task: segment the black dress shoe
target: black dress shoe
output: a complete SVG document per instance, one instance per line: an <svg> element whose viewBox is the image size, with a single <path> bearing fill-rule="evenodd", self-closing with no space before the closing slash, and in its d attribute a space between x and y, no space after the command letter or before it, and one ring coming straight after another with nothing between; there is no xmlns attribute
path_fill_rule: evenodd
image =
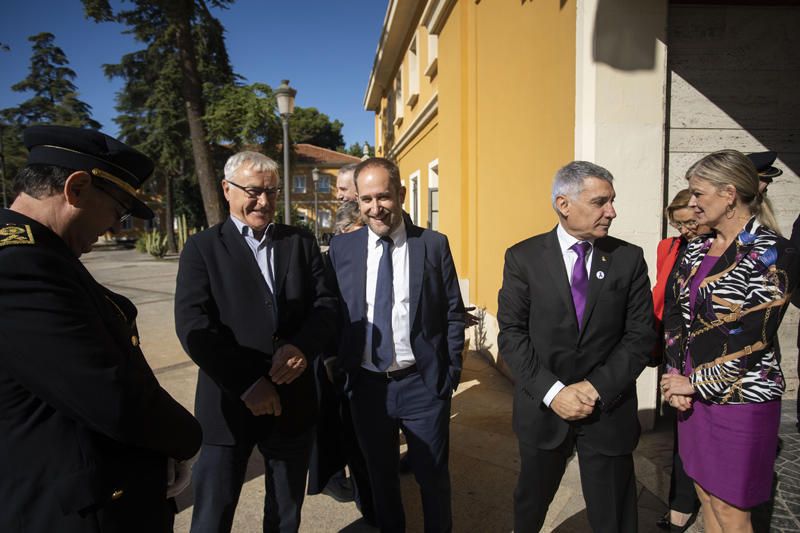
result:
<svg viewBox="0 0 800 533"><path fill-rule="evenodd" d="M679 526L670 522L670 511L666 511L668 512L658 520L656 522L656 526L666 531L670 531L672 533L683 533L688 530L695 521L697 517L697 510L692 513L684 526Z"/></svg>

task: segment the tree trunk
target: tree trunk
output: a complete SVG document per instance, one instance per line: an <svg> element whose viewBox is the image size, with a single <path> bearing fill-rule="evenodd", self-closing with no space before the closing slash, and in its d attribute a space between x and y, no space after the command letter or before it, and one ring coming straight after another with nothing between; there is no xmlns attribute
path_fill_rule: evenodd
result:
<svg viewBox="0 0 800 533"><path fill-rule="evenodd" d="M176 30L176 43L179 51L182 76L182 94L185 104L192 148L194 162L204 206L207 222L209 226L222 222L225 216L225 210L220 186L215 174L211 152L207 140L205 127L203 122L204 106L202 95L202 85L197 67L190 21L194 5L192 0L176 0L164 3L170 19Z"/></svg>
<svg viewBox="0 0 800 533"><path fill-rule="evenodd" d="M175 218L174 213L174 197L173 190L174 174L167 172L169 173L165 173L165 207L166 229L168 252L171 253L178 253L177 244L174 226L174 222Z"/></svg>

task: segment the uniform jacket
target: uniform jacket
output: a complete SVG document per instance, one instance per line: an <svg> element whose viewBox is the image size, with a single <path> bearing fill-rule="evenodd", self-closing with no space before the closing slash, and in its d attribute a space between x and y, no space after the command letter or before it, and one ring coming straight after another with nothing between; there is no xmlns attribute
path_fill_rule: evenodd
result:
<svg viewBox="0 0 800 533"><path fill-rule="evenodd" d="M262 438L275 428L283 433L294 435L313 425L317 410L315 388L311 363L334 333L336 314L335 296L325 272L320 252L311 233L276 223L270 236L274 247L275 295L270 292L252 252L232 221L228 220L191 237L181 254L176 290L175 319L178 336L186 352L200 367L196 396L196 414L203 428L205 444L230 445L242 438ZM254 383L269 372L274 351L283 343L295 344L310 362L307 368L293 383L276 387L281 398L282 414L278 417L252 415L240 397Z"/></svg>
<svg viewBox="0 0 800 533"><path fill-rule="evenodd" d="M448 397L458 385L462 367L462 352L464 344L464 309L455 268L447 239L443 234L416 226L406 217L406 225L409 265L410 309L410 336L413 355L424 382L430 391L441 398ZM366 226L354 232L336 236L331 241L329 256L336 277L340 298L341 337L338 352L339 361L348 376L346 388L350 390L361 366L365 346L366 324L366 290L368 230Z"/></svg>
<svg viewBox="0 0 800 533"><path fill-rule="evenodd" d="M773 346L778 327L797 281L797 252L788 241L761 225L753 217L718 260L700 286L694 308L690 307L690 286L695 273L713 242L713 237L692 241L688 246L677 273L674 287L677 304L670 309L664 323L667 362L672 366L683 370L686 358L690 356L693 370L690 379L695 389L703 399L715 403L738 403L763 402L780 398L786 386Z"/></svg>
<svg viewBox="0 0 800 533"><path fill-rule="evenodd" d="M0 210L0 502L0 532L169 532L174 505L166 500L166 466L168 456L181 460L191 458L200 447L201 435L199 423L160 386L140 350L135 308L129 300L100 286L58 236L33 220L9 210Z"/></svg>
<svg viewBox="0 0 800 533"><path fill-rule="evenodd" d="M515 382L513 425L519 439L544 449L552 449L564 442L570 425L542 403L547 392L559 380L566 385L588 379L600 394L601 403L591 415L578 423L594 449L607 455L629 454L636 446L640 430L637 414L636 380L649 359L655 339L652 299L646 266L641 248L611 237L595 240L589 277L589 289L582 326L579 330L566 270L555 229L516 244L506 251L502 286L499 292L498 320L500 328L498 342L500 354L511 368Z"/></svg>

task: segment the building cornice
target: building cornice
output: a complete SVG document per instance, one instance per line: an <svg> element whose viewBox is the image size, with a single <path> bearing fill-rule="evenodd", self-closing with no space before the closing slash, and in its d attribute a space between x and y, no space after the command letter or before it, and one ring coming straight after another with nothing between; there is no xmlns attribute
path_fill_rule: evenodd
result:
<svg viewBox="0 0 800 533"><path fill-rule="evenodd" d="M409 35L409 30L418 22L416 17L423 0L390 0L385 17L364 101L364 108L369 111L379 111L381 98L386 88L390 86L395 73L398 60L405 52L405 43Z"/></svg>
<svg viewBox="0 0 800 533"><path fill-rule="evenodd" d="M438 91L429 100L405 132L400 136L396 142L387 153L388 159L394 159L405 147L410 141L416 137L419 133L438 113Z"/></svg>
<svg viewBox="0 0 800 533"><path fill-rule="evenodd" d="M422 17L422 23L427 29L430 34L439 35L449 15L456 3L456 0L429 0Z"/></svg>

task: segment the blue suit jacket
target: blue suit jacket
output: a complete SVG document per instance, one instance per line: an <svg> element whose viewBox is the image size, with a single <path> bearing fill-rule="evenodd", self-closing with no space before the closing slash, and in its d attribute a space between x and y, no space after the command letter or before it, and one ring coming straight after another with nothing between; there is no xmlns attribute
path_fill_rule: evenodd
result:
<svg viewBox="0 0 800 533"><path fill-rule="evenodd" d="M411 344L416 363L427 387L438 397L448 397L457 386L460 378L464 340L464 309L455 268L446 236L414 225L405 217L409 262ZM340 317L342 321L338 355L340 363L348 376L346 387L349 391L361 365L366 337L366 277L368 229L364 227L354 232L337 236L331 241L329 256L338 286L341 307Z"/></svg>

